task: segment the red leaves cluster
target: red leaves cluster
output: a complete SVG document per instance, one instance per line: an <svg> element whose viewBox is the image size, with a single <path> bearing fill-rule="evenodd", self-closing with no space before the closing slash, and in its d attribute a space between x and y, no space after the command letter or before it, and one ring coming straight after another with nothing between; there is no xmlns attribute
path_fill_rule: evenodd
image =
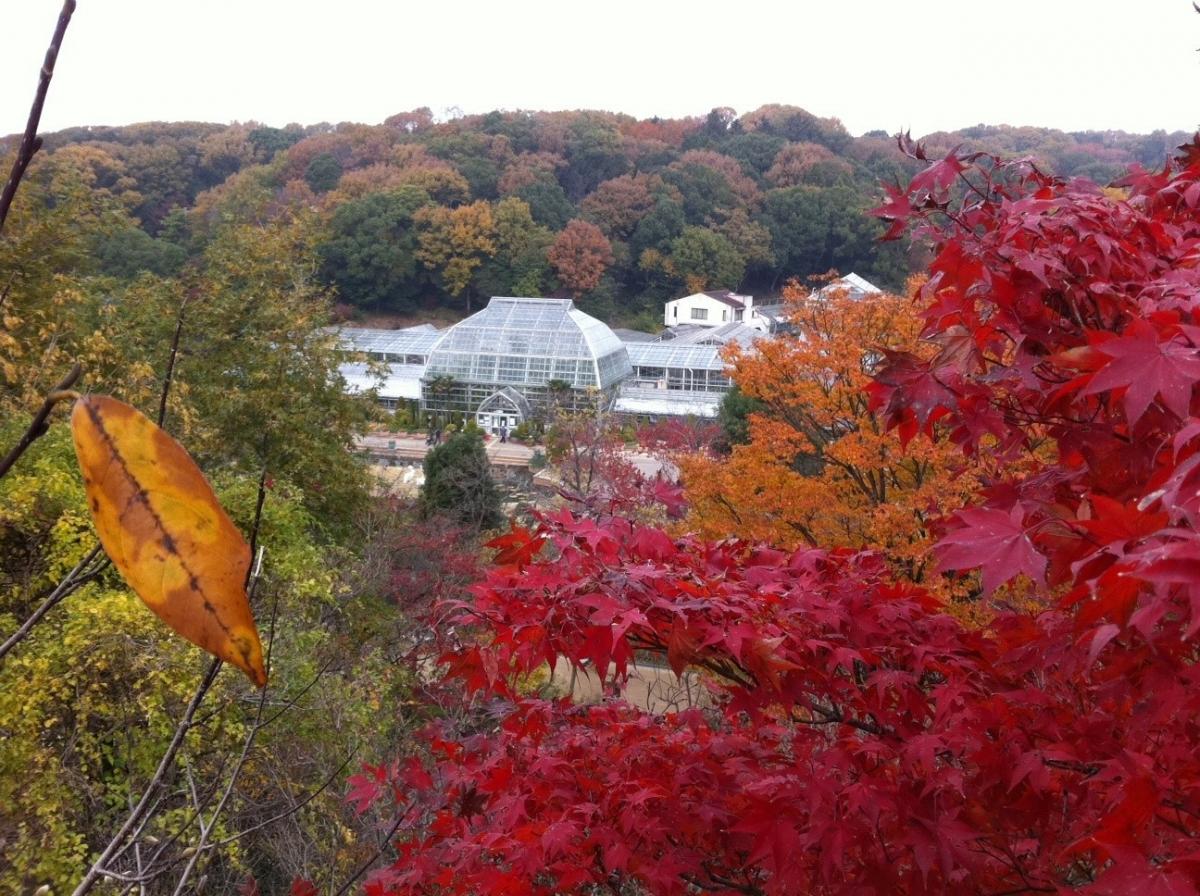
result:
<svg viewBox="0 0 1200 896"><path fill-rule="evenodd" d="M431 732L429 760L360 781L358 798L390 791L404 814L399 860L369 882L368 893L1056 893L1200 893L1200 678L1193 639L1200 624L1200 411L1194 386L1200 378L1200 152L1157 174L1134 173L1126 199L1049 178L1025 163L950 156L892 194L884 212L904 226L921 225L935 240L926 331L943 349L932 361L891 355L876 386L876 399L894 425L913 435L942 420L965 449L1021 460L954 521L940 554L945 569L981 568L988 589L1023 574L1052 608L1038 616L1001 613L986 631L968 630L917 588L895 586L877 557L811 550L785 553L735 540L676 539L620 517L581 518L565 512L497 542L501 563L452 614L487 631L487 640L447 657L454 673L497 700L472 730ZM699 672L710 690L711 706L676 715L651 716L618 701L576 706L523 697L513 682L559 657L621 680L638 651Z"/></svg>
<svg viewBox="0 0 1200 896"><path fill-rule="evenodd" d="M989 587L1022 573L1053 588L1069 588L1069 602L1093 601L1106 609L1084 620L1126 623L1131 611L1142 637L1156 639L1159 621L1190 616L1192 603L1200 604L1200 576L1179 575L1178 559L1199 554L1194 440L1200 361L1200 159L1184 156L1157 175L1135 172L1126 180L1127 198L1117 199L1088 183L1055 181L1027 163L977 157L971 170L935 162L940 175L918 177L904 193L907 205L894 198L879 213L935 236L937 250L923 294L931 303L925 335L944 345L933 361L891 356L875 387L876 400L902 432L928 431L937 419L949 422L964 449L1036 460L1034 473L994 485L985 497L985 507L963 513L942 557L943 567L982 567Z"/></svg>
<svg viewBox="0 0 1200 896"><path fill-rule="evenodd" d="M687 452L710 451L723 440L723 431L720 424L711 421L689 418L679 418L667 418L640 426L636 433L637 443L643 448L656 451L675 452Z"/></svg>
<svg viewBox="0 0 1200 896"><path fill-rule="evenodd" d="M450 657L456 675L509 701L494 732L455 740L444 732L432 740L436 771L424 786L395 785L411 832L394 867L375 876L370 893L416 893L433 883L455 892L617 892L630 879L654 892L683 894L691 883L719 893L970 892L1080 884L1129 862L1175 881L1191 881L1189 813L1200 809L1200 756L1194 755L1198 675L1175 654L1150 653L1132 632L1104 631L1080 639L1068 613L1002 619L991 633L967 631L919 590L889 584L883 563L873 556L807 551L786 554L732 540L715 544L679 539L615 518L597 522L563 513L532 532L513 531L500 546L518 564L493 570L461 612L463 621L483 622L491 641ZM657 653L673 665L703 669L718 708L656 718L616 702L586 708L522 698L509 686L517 677L559 657L622 677L637 651ZM382 773L358 789L389 786Z"/></svg>

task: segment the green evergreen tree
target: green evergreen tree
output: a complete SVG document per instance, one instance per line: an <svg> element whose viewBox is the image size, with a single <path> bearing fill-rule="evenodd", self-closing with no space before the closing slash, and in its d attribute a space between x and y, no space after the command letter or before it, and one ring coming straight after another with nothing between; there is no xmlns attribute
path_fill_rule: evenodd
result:
<svg viewBox="0 0 1200 896"><path fill-rule="evenodd" d="M317 193L328 192L336 187L343 173L343 167L336 157L329 153L323 153L314 157L306 168L304 176L310 188Z"/></svg>
<svg viewBox="0 0 1200 896"><path fill-rule="evenodd" d="M443 513L463 524L479 530L497 527L503 522L500 505L500 493L491 474L480 431L469 429L452 436L448 441L430 450L424 459L424 483L421 490L420 507L423 519Z"/></svg>
<svg viewBox="0 0 1200 896"><path fill-rule="evenodd" d="M725 443L728 448L750 442L749 429L749 416L753 413L763 413L767 406L760 400L742 392L735 384L725 395L719 406L718 419L723 431Z"/></svg>

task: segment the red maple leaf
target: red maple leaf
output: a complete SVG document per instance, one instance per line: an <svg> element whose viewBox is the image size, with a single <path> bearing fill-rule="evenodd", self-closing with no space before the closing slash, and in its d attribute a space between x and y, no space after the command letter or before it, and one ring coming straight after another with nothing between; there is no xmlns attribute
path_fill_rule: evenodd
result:
<svg viewBox="0 0 1200 896"><path fill-rule="evenodd" d="M985 508L974 508L959 512L956 516L962 527L941 540L937 546L940 570L967 570L980 568L984 592L991 593L996 587L1023 573L1038 582L1043 578L1047 560L1035 549L1024 523L1024 514L1018 505L1007 512Z"/></svg>
<svg viewBox="0 0 1200 896"><path fill-rule="evenodd" d="M377 800L382 791L387 778L387 772L385 766L376 766L364 765L362 774L351 776L349 780L350 788L345 799L355 805L357 812L362 813Z"/></svg>
<svg viewBox="0 0 1200 896"><path fill-rule="evenodd" d="M1187 417L1194 385L1200 378L1200 350L1173 337L1163 338L1155 327L1142 320L1134 320L1119 338L1104 342L1097 346L1097 351L1113 359L1098 371L1083 391L1085 395L1123 388L1126 419L1133 425L1140 419L1156 395L1161 397L1165 406L1181 419Z"/></svg>

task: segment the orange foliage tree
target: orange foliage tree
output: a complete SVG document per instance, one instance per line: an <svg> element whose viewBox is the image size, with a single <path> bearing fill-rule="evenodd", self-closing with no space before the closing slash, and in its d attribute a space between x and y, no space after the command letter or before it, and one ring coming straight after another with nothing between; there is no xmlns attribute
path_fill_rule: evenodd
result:
<svg viewBox="0 0 1200 896"><path fill-rule="evenodd" d="M752 350L733 345L726 351L733 379L744 394L761 402L761 411L749 416L749 443L734 446L728 458L697 454L680 459L681 471L692 509L684 527L716 539L731 533L789 548L801 545L880 549L899 576L937 586L929 553L932 520L963 506L980 482L980 461L965 461L955 446L916 439L905 448L870 409L867 386L884 350L928 352L918 339L921 325L911 299L879 293L858 301L836 291L810 295L794 282L783 291L795 332L757 341Z"/></svg>
<svg viewBox="0 0 1200 896"><path fill-rule="evenodd" d="M593 224L579 219L573 219L558 235L548 251L548 258L556 273L561 284L575 296L588 292L598 286L605 270L613 261L611 245L600 229Z"/></svg>

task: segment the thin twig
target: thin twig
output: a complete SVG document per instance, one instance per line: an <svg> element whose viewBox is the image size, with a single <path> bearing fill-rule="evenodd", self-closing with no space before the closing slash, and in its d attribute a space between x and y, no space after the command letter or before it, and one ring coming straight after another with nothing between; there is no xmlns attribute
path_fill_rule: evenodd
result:
<svg viewBox="0 0 1200 896"><path fill-rule="evenodd" d="M48 431L48 417L56 403L75 396L69 391L81 375L82 367L76 363L65 377L48 393L41 407L35 415L27 430L18 442L0 462L0 477L3 477L30 446L35 441Z"/></svg>
<svg viewBox="0 0 1200 896"><path fill-rule="evenodd" d="M71 896L83 896L94 887L108 861L123 847L130 832L141 822L166 774L192 725L192 721L202 701L215 681L222 664L221 660L215 659L210 663L205 675L195 691L167 749L164 753L154 774L147 785L140 800L121 827L89 869L73 892Z"/></svg>
<svg viewBox="0 0 1200 896"><path fill-rule="evenodd" d="M102 572L107 561L94 569L82 572L101 552L101 548L98 544L90 551L13 634L0 646L0 664L11 649L28 635L35 624L60 602L81 587L94 579Z"/></svg>
<svg viewBox="0 0 1200 896"><path fill-rule="evenodd" d="M359 747L355 747L353 751L328 775L320 785L292 806L272 816L224 838L196 848L198 852L215 850L234 843L250 834L293 816L324 792L338 779L359 752ZM161 866L153 867L168 847L178 841L183 832L196 818L194 811L185 821L183 828L169 840L161 843L152 857L146 862L147 870L139 875L121 875L107 870L100 872L106 876L110 876L128 883L122 893L128 893L135 884L143 886L184 861L183 857L177 857L165 862ZM206 809L210 799L204 799L202 807Z"/></svg>
<svg viewBox="0 0 1200 896"><path fill-rule="evenodd" d="M254 520L250 535L250 552L252 559L256 557L257 553L259 532L267 488L267 468L265 464L260 474ZM247 574L247 584L259 564L253 562Z"/></svg>
<svg viewBox="0 0 1200 896"><path fill-rule="evenodd" d="M172 383L174 370L177 358L180 339L185 317L185 312L189 298L185 296L180 306L175 330L169 355L167 368L165 374L161 392L158 417L157 421L159 428L163 427L166 415L168 396Z"/></svg>
<svg viewBox="0 0 1200 896"><path fill-rule="evenodd" d="M242 750L235 764L225 788L206 824L202 811L198 813L201 835L195 851L189 858L173 892L173 896L181 896L187 882L200 859L207 844L209 835L226 806L232 795L239 777L248 759L255 740L261 728L268 688L264 686L260 691L254 721L245 739ZM273 605L267 645L266 666L269 675L273 647L275 635L278 601L277 596Z"/></svg>
<svg viewBox="0 0 1200 896"><path fill-rule="evenodd" d="M357 746L323 783L293 806L278 814L218 841L201 844L195 847L197 853L217 849L232 843L251 833L294 815L328 788L345 769L358 752ZM206 826L202 814L215 794L215 789L202 802L195 812L189 815L180 829L167 840L159 844L157 849L146 863L149 870L142 875L140 882L150 882L185 860L182 856L158 865L158 861L171 845L177 842L193 821L198 819L203 831L212 827L217 815ZM330 664L326 664L297 694L287 700L282 709L264 721L256 722L256 729L261 730L268 727L278 718L298 703L300 699L320 678ZM136 840L141 834L141 828L131 838ZM123 892L127 892L132 888L133 882ZM107 868L100 873L107 874Z"/></svg>
<svg viewBox="0 0 1200 896"><path fill-rule="evenodd" d="M0 232L2 230L19 185L32 158L41 147L42 141L37 132L45 100L65 31L76 7L76 0L65 0L54 32L40 71L39 83L19 148L7 181L0 196Z"/></svg>
<svg viewBox="0 0 1200 896"><path fill-rule="evenodd" d="M214 658L194 694L179 724L169 745L137 805L74 890L71 896L83 896L95 886L96 881L106 873L104 866L123 850L131 832L141 824L147 815L155 792L162 783L182 744L187 731L193 727L195 715L216 678L223 664L221 660ZM251 545L256 544L262 520L262 513L265 500L266 473L264 468L259 485L259 493L251 534ZM249 587L248 599L252 599L258 580L253 574L256 566L253 562L247 572L245 584Z"/></svg>
<svg viewBox="0 0 1200 896"><path fill-rule="evenodd" d="M382 854L385 846L390 844L392 838L401 825L405 816L402 812L397 818L395 822L383 838L383 843L372 856L365 860L353 874L342 885L332 896L344 896L358 879L369 870Z"/></svg>
<svg viewBox="0 0 1200 896"><path fill-rule="evenodd" d="M281 708L277 711L264 722L264 727L268 726L298 703L301 698L307 693L334 664L334 659L330 659L319 668L312 679L284 703Z"/></svg>
<svg viewBox="0 0 1200 896"><path fill-rule="evenodd" d="M215 849L233 843L249 834L296 814L301 809L330 787L333 783L349 765L360 749L356 747L336 769L324 780L320 786L291 807L279 813L221 840L208 844L205 849Z"/></svg>

